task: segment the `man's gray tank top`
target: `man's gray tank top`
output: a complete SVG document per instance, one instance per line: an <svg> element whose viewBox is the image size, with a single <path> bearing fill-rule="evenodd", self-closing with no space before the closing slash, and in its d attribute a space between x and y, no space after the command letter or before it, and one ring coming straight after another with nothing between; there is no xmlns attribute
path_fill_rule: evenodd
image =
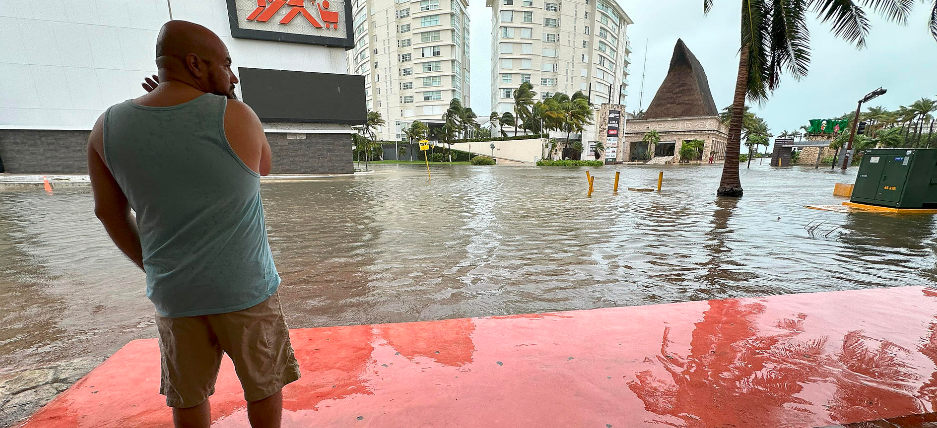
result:
<svg viewBox="0 0 937 428"><path fill-rule="evenodd" d="M105 162L134 210L142 246L147 285L146 293L160 315L168 317L196 316L238 311L261 303L275 292L280 282L268 243L260 192L260 176L243 163L228 143L224 131L225 97L207 94L185 103L168 107L138 106L129 100L108 109L104 118L103 134Z"/></svg>

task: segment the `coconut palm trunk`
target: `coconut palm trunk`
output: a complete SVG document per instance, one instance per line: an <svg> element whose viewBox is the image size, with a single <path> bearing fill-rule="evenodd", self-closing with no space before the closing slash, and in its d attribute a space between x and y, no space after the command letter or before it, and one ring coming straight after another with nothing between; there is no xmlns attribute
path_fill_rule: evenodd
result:
<svg viewBox="0 0 937 428"><path fill-rule="evenodd" d="M741 186L739 172L739 161L741 134L743 123L744 106L748 83L748 73L749 47L746 43L740 50L740 58L736 86L733 100L731 117L729 125L728 140L726 146L725 161L720 186L717 191L717 196L743 197L743 190Z"/></svg>

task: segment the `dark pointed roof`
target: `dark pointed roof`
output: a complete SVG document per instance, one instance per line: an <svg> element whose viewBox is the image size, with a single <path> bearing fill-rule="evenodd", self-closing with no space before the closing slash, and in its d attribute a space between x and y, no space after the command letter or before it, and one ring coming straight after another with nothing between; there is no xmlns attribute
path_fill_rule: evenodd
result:
<svg viewBox="0 0 937 428"><path fill-rule="evenodd" d="M714 116L718 115L718 111L714 102L703 67L680 38L675 45L668 73L665 79L645 113L645 119L653 119L683 117Z"/></svg>

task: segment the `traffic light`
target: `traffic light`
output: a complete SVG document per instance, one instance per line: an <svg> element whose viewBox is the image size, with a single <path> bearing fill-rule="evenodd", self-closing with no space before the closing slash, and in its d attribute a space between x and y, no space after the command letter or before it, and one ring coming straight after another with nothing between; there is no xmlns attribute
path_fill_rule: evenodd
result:
<svg viewBox="0 0 937 428"><path fill-rule="evenodd" d="M859 122L857 132L858 135L860 135L864 134L866 126L866 122L864 120L863 122Z"/></svg>

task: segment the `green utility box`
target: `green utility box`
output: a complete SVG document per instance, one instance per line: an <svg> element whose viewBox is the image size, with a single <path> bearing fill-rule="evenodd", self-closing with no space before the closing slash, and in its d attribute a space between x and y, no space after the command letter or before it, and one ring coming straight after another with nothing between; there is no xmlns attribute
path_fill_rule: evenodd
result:
<svg viewBox="0 0 937 428"><path fill-rule="evenodd" d="M872 149L865 152L862 159L850 202L900 208L921 208L926 205L937 204L937 149Z"/></svg>

